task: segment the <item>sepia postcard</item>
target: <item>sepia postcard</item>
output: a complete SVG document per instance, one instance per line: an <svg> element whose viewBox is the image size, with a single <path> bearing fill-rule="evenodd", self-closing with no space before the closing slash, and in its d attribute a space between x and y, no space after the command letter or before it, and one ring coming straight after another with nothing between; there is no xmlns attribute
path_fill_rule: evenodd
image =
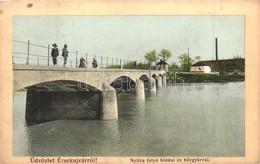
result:
<svg viewBox="0 0 260 164"><path fill-rule="evenodd" d="M260 50L259 43L260 1L256 0L249 1L219 0L214 1L176 0L121 1L117 0L83 1L60 0L48 1L25 1L0 1L0 59L1 63L0 70L1 79L0 94L1 113L0 118L0 163L69 163L73 164L94 163L241 163L260 163L259 98L259 58Z"/></svg>

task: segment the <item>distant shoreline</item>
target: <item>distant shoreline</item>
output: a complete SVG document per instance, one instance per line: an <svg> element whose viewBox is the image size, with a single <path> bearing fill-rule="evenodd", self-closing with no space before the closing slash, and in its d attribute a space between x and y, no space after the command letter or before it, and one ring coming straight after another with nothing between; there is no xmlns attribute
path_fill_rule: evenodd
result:
<svg viewBox="0 0 260 164"><path fill-rule="evenodd" d="M244 82L245 80L245 76L243 75L224 75L206 74L180 74L182 73L178 74L176 78L177 78L176 83L211 83L218 83L235 82ZM167 82L168 83L175 83L175 81L173 77L168 77Z"/></svg>
<svg viewBox="0 0 260 164"><path fill-rule="evenodd" d="M197 81L183 81L185 82L181 81L177 81L176 83L178 84L187 83L191 83L192 85L192 83L196 84L197 83L209 83L207 84L214 83L226 83L241 82L246 82L244 81L210 81L204 80L206 81L195 82ZM167 80L167 84L173 84L176 82L172 81L174 82L168 81Z"/></svg>

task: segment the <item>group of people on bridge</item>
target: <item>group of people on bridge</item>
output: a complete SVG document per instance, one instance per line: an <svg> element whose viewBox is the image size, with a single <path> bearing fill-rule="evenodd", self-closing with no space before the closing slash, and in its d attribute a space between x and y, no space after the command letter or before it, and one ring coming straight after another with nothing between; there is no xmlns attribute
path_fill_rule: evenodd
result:
<svg viewBox="0 0 260 164"><path fill-rule="evenodd" d="M57 48L57 44L55 43L51 46L53 46L51 53L51 54L53 61L53 65L56 66L57 66L57 58L59 55L59 49ZM64 59L63 66L64 67L65 67L67 62L68 54L67 47L69 47L65 44L63 49L62 50L62 55Z"/></svg>
<svg viewBox="0 0 260 164"><path fill-rule="evenodd" d="M79 68L86 68L86 62L84 58L82 57L81 56L80 61ZM93 58L93 63L92 61L93 68L97 68L98 66L97 62L95 58Z"/></svg>
<svg viewBox="0 0 260 164"><path fill-rule="evenodd" d="M58 47L56 43L55 43L51 46L53 46L51 53L51 54L53 61L53 65L56 66L57 66L57 58L59 55L59 49L56 47ZM67 44L65 44L63 49L62 50L62 55L64 59L63 66L64 67L65 67L67 63L68 53L67 46L68 48ZM86 62L84 58L82 57L81 56L80 61L79 68L86 68ZM97 68L98 66L97 61L94 57L93 59L93 63L92 61L93 68Z"/></svg>

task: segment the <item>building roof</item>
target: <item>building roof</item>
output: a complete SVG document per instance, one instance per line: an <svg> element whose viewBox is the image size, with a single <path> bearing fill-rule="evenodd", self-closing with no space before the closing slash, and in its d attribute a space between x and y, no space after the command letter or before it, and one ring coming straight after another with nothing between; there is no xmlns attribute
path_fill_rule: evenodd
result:
<svg viewBox="0 0 260 164"><path fill-rule="evenodd" d="M168 63L167 63L161 59L160 60L157 64L156 62L156 65L168 65Z"/></svg>
<svg viewBox="0 0 260 164"><path fill-rule="evenodd" d="M199 61L191 66L209 66L211 67L215 65L233 65L237 62L240 62L241 64L245 64L245 59L243 58L239 58L241 59L229 59L217 60L213 60Z"/></svg>

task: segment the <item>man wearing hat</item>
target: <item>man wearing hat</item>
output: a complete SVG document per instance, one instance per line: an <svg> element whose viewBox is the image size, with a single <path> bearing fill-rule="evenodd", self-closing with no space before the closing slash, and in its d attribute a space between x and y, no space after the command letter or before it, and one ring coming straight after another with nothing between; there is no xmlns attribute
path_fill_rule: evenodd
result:
<svg viewBox="0 0 260 164"><path fill-rule="evenodd" d="M92 61L93 68L97 68L98 67L97 62L95 58L93 58L93 63Z"/></svg>
<svg viewBox="0 0 260 164"><path fill-rule="evenodd" d="M59 55L59 51L56 44L55 43L51 46L53 46L51 53L51 54L53 61L54 66L57 65L57 56Z"/></svg>
<svg viewBox="0 0 260 164"><path fill-rule="evenodd" d="M67 49L67 45L65 43L63 50L62 51L62 55L64 58L64 62L63 66L64 68L67 62L68 53Z"/></svg>

